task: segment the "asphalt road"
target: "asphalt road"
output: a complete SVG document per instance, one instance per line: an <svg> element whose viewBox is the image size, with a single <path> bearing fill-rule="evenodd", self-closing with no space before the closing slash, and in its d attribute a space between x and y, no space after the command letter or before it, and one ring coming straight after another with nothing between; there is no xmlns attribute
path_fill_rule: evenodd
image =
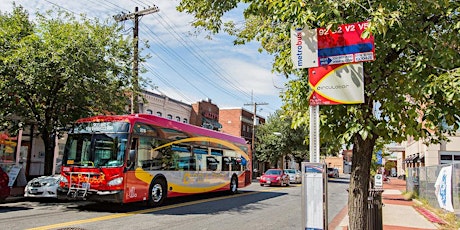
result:
<svg viewBox="0 0 460 230"><path fill-rule="evenodd" d="M255 230L302 229L301 196L301 185L293 185L289 187L261 187L257 182L247 187L240 189L240 193L236 195L228 195L224 193L207 194L189 197L169 199L162 207L154 208L147 207L140 203L120 205L88 202L60 202L55 200L23 199L8 203L0 204L0 228L9 230L22 229L95 229L99 230L130 229L205 230L223 230L246 229ZM332 220L346 204L348 179L342 175L337 179L330 179L328 185L328 222Z"/></svg>

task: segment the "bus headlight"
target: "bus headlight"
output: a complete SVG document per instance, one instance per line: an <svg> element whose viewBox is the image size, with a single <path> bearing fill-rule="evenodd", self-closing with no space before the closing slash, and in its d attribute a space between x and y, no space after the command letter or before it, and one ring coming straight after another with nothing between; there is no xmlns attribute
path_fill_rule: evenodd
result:
<svg viewBox="0 0 460 230"><path fill-rule="evenodd" d="M116 186L122 184L123 180L123 177L119 177L117 178L116 178L108 182L108 185L111 186Z"/></svg>
<svg viewBox="0 0 460 230"><path fill-rule="evenodd" d="M61 175L60 177L60 181L64 183L68 183L68 182L67 178Z"/></svg>

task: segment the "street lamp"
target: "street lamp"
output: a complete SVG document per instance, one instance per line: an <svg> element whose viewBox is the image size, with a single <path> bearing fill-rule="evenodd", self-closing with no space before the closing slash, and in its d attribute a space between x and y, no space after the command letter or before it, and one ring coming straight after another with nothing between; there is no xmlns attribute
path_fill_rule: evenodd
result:
<svg viewBox="0 0 460 230"><path fill-rule="evenodd" d="M281 160L281 165L282 167L280 168L284 169L285 163L284 155L282 155ZM282 133L280 132L273 132L272 134L278 137L281 137L282 135Z"/></svg>

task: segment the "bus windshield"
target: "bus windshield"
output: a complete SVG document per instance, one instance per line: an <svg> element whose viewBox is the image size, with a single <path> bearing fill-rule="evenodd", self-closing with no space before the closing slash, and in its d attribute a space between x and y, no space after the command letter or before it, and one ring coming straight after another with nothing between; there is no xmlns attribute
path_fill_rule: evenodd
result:
<svg viewBox="0 0 460 230"><path fill-rule="evenodd" d="M63 165L66 166L99 167L115 167L122 166L124 162L128 133L113 133L115 134L101 133L82 133L76 134L69 133L68 138L64 152L63 161Z"/></svg>

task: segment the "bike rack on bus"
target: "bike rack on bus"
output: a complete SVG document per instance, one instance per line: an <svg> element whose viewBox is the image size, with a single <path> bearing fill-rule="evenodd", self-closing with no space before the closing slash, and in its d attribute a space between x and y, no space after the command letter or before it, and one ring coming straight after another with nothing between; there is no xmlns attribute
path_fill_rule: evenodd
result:
<svg viewBox="0 0 460 230"><path fill-rule="evenodd" d="M74 198L85 198L90 187L90 173L74 172L70 172L69 189L67 195L68 196L70 196Z"/></svg>

